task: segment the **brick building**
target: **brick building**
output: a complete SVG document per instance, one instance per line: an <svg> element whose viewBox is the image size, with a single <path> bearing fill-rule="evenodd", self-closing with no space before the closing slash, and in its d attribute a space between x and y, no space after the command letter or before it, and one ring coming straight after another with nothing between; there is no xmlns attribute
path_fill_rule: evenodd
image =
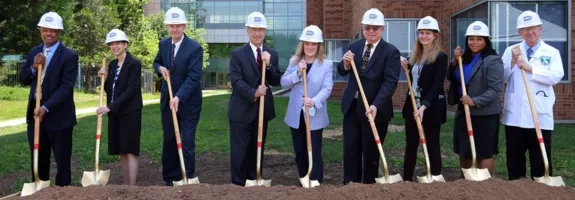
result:
<svg viewBox="0 0 575 200"><path fill-rule="evenodd" d="M520 38L515 27L517 17L523 10L532 10L539 13L543 21L543 30L542 37L545 42L559 49L564 64L565 74L562 82L554 86L557 98L554 110L555 118L557 123L575 122L575 87L573 81L575 73L572 60L575 54L572 50L575 46L572 42L573 36L572 24L575 19L575 10L570 0L542 1L498 1L476 0L405 0L401 1L381 0L307 0L306 4L307 10L306 25L314 24L319 26L324 32L328 57L338 63L350 43L362 37L360 21L364 12L370 8L377 8L383 12L386 22L386 27L383 38L397 47L403 56L407 56L411 50L416 37L415 29L419 19L429 15L437 19L441 30L440 36L443 46L443 50L451 56L454 47L458 45L464 46L465 30L470 23L477 20L482 21L490 27L493 45L501 56L507 46L520 42ZM407 86L403 72L399 84L393 98L394 109L400 110L404 103ZM346 84L347 77L339 77L335 74L335 83L330 99L335 100L340 99ZM449 87L446 80L445 91ZM454 107L448 108L453 111Z"/></svg>

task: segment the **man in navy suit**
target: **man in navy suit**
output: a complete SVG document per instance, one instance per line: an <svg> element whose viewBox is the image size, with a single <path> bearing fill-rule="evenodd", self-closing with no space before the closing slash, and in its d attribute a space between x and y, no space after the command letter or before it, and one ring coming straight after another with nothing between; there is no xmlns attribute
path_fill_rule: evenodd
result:
<svg viewBox="0 0 575 200"><path fill-rule="evenodd" d="M347 87L344 92L341 106L344 117L343 129L344 141L344 185L350 182L367 183L365 184L375 183L375 178L378 174L378 168L380 161L378 149L366 114L372 114L381 142L385 140L389 121L393 117L392 96L396 89L401 69L400 54L397 48L382 39L382 34L384 30L384 16L379 10L372 8L364 14L362 22L364 39L353 42L343 57L343 61L338 66L338 73L343 76L350 74ZM359 88L351 67L351 62L354 62L365 93L366 98L370 109L366 111ZM362 165L362 154L363 156L363 168Z"/></svg>
<svg viewBox="0 0 575 200"><path fill-rule="evenodd" d="M261 158L263 167L263 157L264 147L267 130L268 121L275 118L275 110L272 91L268 89L269 85L276 86L280 85L281 74L279 69L277 52L264 44L267 25L266 20L264 15L258 12L254 12L247 16L246 26L250 41L249 43L237 48L231 52L230 67L230 77L232 85L232 92L229 104L228 113L230 133L231 161L230 159L232 183L237 185L244 186L246 179L256 180L256 161L257 145L258 123L259 97L264 95L264 118L262 140L262 153ZM261 71L266 69L266 85L261 85ZM262 61L265 61L266 65L262 66Z"/></svg>
<svg viewBox="0 0 575 200"><path fill-rule="evenodd" d="M171 85L173 92L173 100L170 101L168 87L166 81L162 82L160 105L162 116L162 124L164 135L162 158L163 179L165 182L166 186L173 186L172 182L182 180L182 173L180 165L173 121L172 116L172 111L177 113L182 143L182 147L187 177L191 179L194 175L195 171L195 134L200 115L202 103L201 79L203 59L203 49L198 42L191 39L184 34L187 22L184 11L176 7L172 7L166 12L164 21L171 37L160 41L159 46L159 50L153 64L155 71L159 77L170 77Z"/></svg>
<svg viewBox="0 0 575 200"><path fill-rule="evenodd" d="M78 55L72 50L60 43L59 38L63 29L62 19L56 12L48 12L42 16L38 24L43 44L32 48L27 57L26 62L19 75L21 83L25 85L31 85L26 116L28 139L31 151L33 153L34 139L34 120L38 119L41 123L39 138L38 175L41 180L49 180L50 172L50 163L51 149L54 154L57 167L55 186L69 186L71 182L71 161L73 128L76 124L76 118L73 88L77 78L78 68ZM42 90L39 109L35 111L37 78L41 78L41 86ZM38 64L43 66L42 74L37 74ZM32 181L35 178L32 172Z"/></svg>

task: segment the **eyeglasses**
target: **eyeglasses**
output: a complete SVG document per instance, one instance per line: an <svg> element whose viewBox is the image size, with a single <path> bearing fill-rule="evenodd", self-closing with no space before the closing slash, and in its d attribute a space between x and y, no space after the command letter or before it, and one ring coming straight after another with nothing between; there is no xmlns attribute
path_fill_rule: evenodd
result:
<svg viewBox="0 0 575 200"><path fill-rule="evenodd" d="M364 30L369 32L370 31L374 31L374 32L380 29L382 27L380 26L363 26L363 28Z"/></svg>

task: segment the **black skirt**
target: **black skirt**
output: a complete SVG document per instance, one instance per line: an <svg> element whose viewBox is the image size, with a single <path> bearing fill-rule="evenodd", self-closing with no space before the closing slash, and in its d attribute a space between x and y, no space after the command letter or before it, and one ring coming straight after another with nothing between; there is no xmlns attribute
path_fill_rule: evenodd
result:
<svg viewBox="0 0 575 200"><path fill-rule="evenodd" d="M487 159L492 158L499 153L498 148L499 128L500 114L492 114L494 115L478 116L471 115L471 120L474 137L476 153L477 159ZM469 138L466 121L465 113L458 111L456 114L454 121L454 152L464 159L471 160L472 158Z"/></svg>
<svg viewBox="0 0 575 200"><path fill-rule="evenodd" d="M139 157L140 149L140 145L142 110L138 110L122 115L108 115L108 151L109 155L129 154L133 154Z"/></svg>

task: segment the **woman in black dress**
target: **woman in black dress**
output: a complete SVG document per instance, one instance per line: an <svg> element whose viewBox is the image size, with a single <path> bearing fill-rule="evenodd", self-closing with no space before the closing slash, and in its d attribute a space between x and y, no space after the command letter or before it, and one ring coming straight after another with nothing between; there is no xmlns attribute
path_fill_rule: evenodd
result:
<svg viewBox="0 0 575 200"><path fill-rule="evenodd" d="M140 150L141 120L143 104L140 86L141 80L141 65L140 61L133 57L126 51L129 41L126 35L122 30L114 29L106 36L106 43L109 47L110 51L117 57L109 63L107 71L104 67L99 71L99 75L107 76L104 88L107 98L107 106L98 107L97 114L108 114L108 153L111 155L120 155L121 164L124 184L135 185L137 176L138 166L137 156L139 156Z"/></svg>

